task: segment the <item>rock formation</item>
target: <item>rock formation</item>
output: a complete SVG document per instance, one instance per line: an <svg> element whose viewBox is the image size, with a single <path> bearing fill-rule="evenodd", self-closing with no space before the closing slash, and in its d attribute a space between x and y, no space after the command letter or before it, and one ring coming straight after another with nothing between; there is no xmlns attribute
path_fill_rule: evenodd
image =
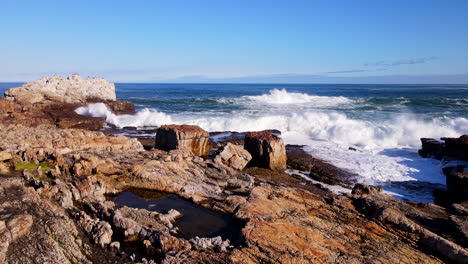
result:
<svg viewBox="0 0 468 264"><path fill-rule="evenodd" d="M337 195L303 178L298 179L277 169L284 169L287 161L282 140L266 132L247 133L245 147L263 168L252 167L239 171L228 167L241 168L249 156L235 145L227 145L211 160L195 156L208 153L208 134L196 126L163 126L156 142L167 152L156 149L145 151L138 140L80 128L61 128L56 121L45 124L18 122L18 118L33 115L29 106L0 102L0 107L8 117L0 123L0 229L0 262L13 263L272 263L465 263L468 258L466 225L468 214L468 203L460 202L444 207L432 204L403 202L383 193L381 188L358 184L349 195ZM175 195L211 210L231 215L243 228L239 231L243 241L242 246L233 247L223 237L185 238L177 235L177 219L184 216L174 210L162 212L119 206L107 200L107 195L119 193L130 188L143 188L147 191L161 191ZM295 160L291 154L289 165L313 169L304 163L307 159ZM462 186L456 179L455 186ZM66 120L66 114L58 116Z"/></svg>
<svg viewBox="0 0 468 264"><path fill-rule="evenodd" d="M464 160L468 160L468 135L463 135L458 138L441 138L441 141L435 139L427 138L421 138L422 146L418 153L423 157L429 158L430 157L438 159L441 159L445 157L456 159Z"/></svg>
<svg viewBox="0 0 468 264"><path fill-rule="evenodd" d="M209 152L209 138L208 140L209 133L201 128L197 126L187 125L164 125L157 129L156 136L156 140L155 145L157 149L165 150L186 149L190 150L194 155L199 156L207 156Z"/></svg>
<svg viewBox="0 0 468 264"><path fill-rule="evenodd" d="M241 147L230 143L228 143L224 146L221 146L214 154L214 161L221 163L238 170L242 170L248 163L252 158L249 152Z"/></svg>
<svg viewBox="0 0 468 264"><path fill-rule="evenodd" d="M82 103L90 101L116 101L115 85L103 79L95 78L82 79L81 75L73 74L65 78L58 76L46 77L33 82L28 83L20 87L11 89L5 92L5 98L19 103L23 105L38 103L60 102L65 103Z"/></svg>
<svg viewBox="0 0 468 264"><path fill-rule="evenodd" d="M443 171L446 177L446 181L447 189L438 189L434 190L435 203L445 206L450 206L455 203L468 201L468 174L466 171L466 165L459 165L457 166L451 166L443 168ZM468 160L468 135L464 135L457 138L441 138L442 142L434 139L426 138L421 138L422 146L418 153L423 157L441 159L449 159Z"/></svg>
<svg viewBox="0 0 468 264"><path fill-rule="evenodd" d="M464 135L457 138L443 138L441 139L445 141L445 155L455 158L463 160L468 160L468 135Z"/></svg>
<svg viewBox="0 0 468 264"><path fill-rule="evenodd" d="M449 206L454 203L467 202L468 204L468 177L467 166L463 165L446 167L443 170L446 177L446 184L447 188L446 190L438 189L434 191L435 198L435 202L445 206Z"/></svg>
<svg viewBox="0 0 468 264"><path fill-rule="evenodd" d="M266 131L260 132L250 132L246 134L244 141L244 148L252 155L252 159L249 165L254 166L276 170L282 170L286 169L286 160L287 162L285 146L282 139Z"/></svg>
<svg viewBox="0 0 468 264"><path fill-rule="evenodd" d="M422 148L418 151L419 155L423 157L428 158L442 159L444 156L444 152L445 148L444 143L445 142L430 138L421 138Z"/></svg>

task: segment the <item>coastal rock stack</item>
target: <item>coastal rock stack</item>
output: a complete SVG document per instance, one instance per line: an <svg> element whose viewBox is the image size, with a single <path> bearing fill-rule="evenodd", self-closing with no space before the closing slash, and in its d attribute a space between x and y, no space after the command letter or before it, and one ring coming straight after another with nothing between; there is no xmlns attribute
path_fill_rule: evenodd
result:
<svg viewBox="0 0 468 264"><path fill-rule="evenodd" d="M0 123L7 124L17 124L29 126L50 125L55 125L61 128L81 128L93 130L98 130L102 128L105 118L95 118L82 116L75 112L78 107L86 105L90 103L103 102L116 114L132 114L135 110L134 105L126 102L116 101L115 86L107 80L96 78L91 78L83 79L80 75L74 74L65 78L58 76L45 77L35 81L27 83L20 87L12 88L8 90L4 93L5 97L0 99Z"/></svg>
<svg viewBox="0 0 468 264"><path fill-rule="evenodd" d="M201 128L197 126L189 125L164 125L157 129L155 147L158 149L169 151L169 150L180 149L187 149L191 151L194 155L199 156L207 156L209 153L209 133Z"/></svg>
<svg viewBox="0 0 468 264"><path fill-rule="evenodd" d="M268 168L274 170L286 170L286 163L287 159L285 146L282 139L270 133L265 131L260 132L250 132L246 134L244 141L244 148L252 155L252 159L249 164L252 166L255 166L263 168Z"/></svg>
<svg viewBox="0 0 468 264"><path fill-rule="evenodd" d="M83 79L79 74L72 74L66 78L56 75L49 77L45 77L33 82L28 83L20 87L11 89L5 92L5 98L16 102L23 105L38 103L49 103L53 102L70 103L82 103L90 101L116 101L115 85L103 79L97 78L91 78Z"/></svg>

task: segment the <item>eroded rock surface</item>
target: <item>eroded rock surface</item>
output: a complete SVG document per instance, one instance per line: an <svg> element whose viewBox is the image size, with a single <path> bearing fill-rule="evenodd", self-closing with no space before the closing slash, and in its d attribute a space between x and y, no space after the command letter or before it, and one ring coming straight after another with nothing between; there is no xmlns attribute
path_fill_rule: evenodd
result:
<svg viewBox="0 0 468 264"><path fill-rule="evenodd" d="M198 156L207 156L209 152L209 138L208 140L209 133L201 128L197 126L187 125L164 125L157 129L156 136L156 148L163 150L188 149L195 155Z"/></svg>
<svg viewBox="0 0 468 264"><path fill-rule="evenodd" d="M244 148L252 155L252 159L249 165L276 170L286 170L286 162L287 162L285 146L281 138L270 133L266 131L262 131L260 132L250 132L246 134L244 141Z"/></svg>
<svg viewBox="0 0 468 264"><path fill-rule="evenodd" d="M116 101L115 85L103 79L95 78L91 78L83 79L79 74L73 74L65 78L56 75L49 77L42 78L36 81L28 83L20 87L11 89L5 92L5 98L19 103L25 105L39 103L61 102L64 103L81 103L94 100L111 101Z"/></svg>
<svg viewBox="0 0 468 264"><path fill-rule="evenodd" d="M221 163L238 170L242 170L248 163L252 158L251 154L246 150L239 146L235 145L231 143L227 143L225 146L221 146L214 154L214 161L220 163Z"/></svg>
<svg viewBox="0 0 468 264"><path fill-rule="evenodd" d="M463 160L468 160L468 135L463 135L458 138L441 138L441 140L438 140L430 138L421 138L422 147L419 151L420 156L428 158L429 157L440 159L446 157Z"/></svg>

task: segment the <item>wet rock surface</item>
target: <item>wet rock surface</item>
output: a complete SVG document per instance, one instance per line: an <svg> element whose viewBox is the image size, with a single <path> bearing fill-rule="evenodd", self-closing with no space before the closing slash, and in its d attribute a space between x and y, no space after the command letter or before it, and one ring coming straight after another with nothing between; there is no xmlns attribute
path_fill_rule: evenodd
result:
<svg viewBox="0 0 468 264"><path fill-rule="evenodd" d="M458 165L445 167L442 170L446 178L446 189L440 188L434 190L434 199L437 204L449 207L454 203L468 201L468 178L467 165ZM419 150L419 154L424 157L430 157L438 159L455 160L468 160L468 135L464 135L458 138L442 138L443 142L432 139L421 138L422 145L422 149Z"/></svg>
<svg viewBox="0 0 468 264"><path fill-rule="evenodd" d="M286 145L287 164L288 168L306 172L308 172L310 177L315 180L328 184L335 185L339 185L347 187L353 186L356 181L357 175L349 172L343 169L337 167L322 160L315 158L304 150L303 146L297 145Z"/></svg>
<svg viewBox="0 0 468 264"><path fill-rule="evenodd" d="M423 157L432 157L437 159L441 159L445 157L456 159L464 160L468 160L468 135L463 135L458 138L441 138L441 140L438 140L430 138L421 138L422 147L419 151L419 154Z"/></svg>

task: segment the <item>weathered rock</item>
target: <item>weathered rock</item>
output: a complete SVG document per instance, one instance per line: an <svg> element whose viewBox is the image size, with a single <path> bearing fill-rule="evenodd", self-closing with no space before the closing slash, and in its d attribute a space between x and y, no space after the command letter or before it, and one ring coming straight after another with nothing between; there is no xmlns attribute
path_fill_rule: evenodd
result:
<svg viewBox="0 0 468 264"><path fill-rule="evenodd" d="M0 263L58 263L96 263L115 262L118 258L99 248L95 248L86 241L81 240L81 235L72 219L70 219L66 211L52 202L45 196L46 190L40 194L31 188L26 188L21 178L7 177L0 177Z"/></svg>
<svg viewBox="0 0 468 264"><path fill-rule="evenodd" d="M302 148L305 146L295 145L286 145L287 163L288 168L305 172L309 172L309 176L313 179L327 184L335 185L339 185L343 186L348 187L352 186L356 181L358 175L349 172L320 159L314 157L308 153Z"/></svg>
<svg viewBox="0 0 468 264"><path fill-rule="evenodd" d="M228 144L219 148L214 154L214 161L221 163L238 170L242 170L248 163L252 158L252 157L248 151L239 146L228 143Z"/></svg>
<svg viewBox="0 0 468 264"><path fill-rule="evenodd" d="M468 160L468 135L464 135L457 138L443 138L441 139L445 141L445 153L446 155L457 159Z"/></svg>
<svg viewBox="0 0 468 264"><path fill-rule="evenodd" d="M422 148L418 151L419 155L423 157L428 158L432 157L438 159L442 159L445 154L445 146L444 142L436 140L437 139L427 138L421 138Z"/></svg>
<svg viewBox="0 0 468 264"><path fill-rule="evenodd" d="M0 151L0 161L4 161L9 160L13 158L12 154L7 151Z"/></svg>
<svg viewBox="0 0 468 264"><path fill-rule="evenodd" d="M458 215L453 215L449 217L450 222L456 231L455 235L458 239L460 241L460 245L466 248L468 248L468 215L456 216Z"/></svg>
<svg viewBox="0 0 468 264"><path fill-rule="evenodd" d="M269 168L275 170L285 170L287 160L285 147L282 139L266 131L260 132L250 132L246 134L244 141L244 148L252 155L252 159L248 165L255 166L265 168Z"/></svg>
<svg viewBox="0 0 468 264"><path fill-rule="evenodd" d="M113 113L118 115L127 114L135 114L135 106L134 104L123 101L108 101L105 103Z"/></svg>
<svg viewBox="0 0 468 264"><path fill-rule="evenodd" d="M228 240L224 240L219 236L212 238L202 238L196 237L192 239L190 239L190 243L191 243L195 250L200 251L206 250L225 251L230 247L230 241Z"/></svg>
<svg viewBox="0 0 468 264"><path fill-rule="evenodd" d="M454 202L459 202L468 201L468 173L458 172L454 172L456 173L452 173L448 174L446 180L448 192L449 192Z"/></svg>
<svg viewBox="0 0 468 264"><path fill-rule="evenodd" d="M103 248L106 245L110 244L113 232L112 228L109 223L105 221L101 221L98 219L94 219L89 216L83 211L78 211L80 212L76 212L74 216L78 223L85 231L93 242Z"/></svg>
<svg viewBox="0 0 468 264"><path fill-rule="evenodd" d="M83 79L79 74L73 74L65 78L57 75L43 78L33 82L28 83L20 87L11 89L5 92L5 97L10 100L17 102L23 105L38 103L58 102L71 103L81 103L94 100L111 101L115 101L116 99L114 84L102 79L94 78Z"/></svg>
<svg viewBox="0 0 468 264"><path fill-rule="evenodd" d="M208 140L209 133L201 128L197 126L187 125L164 125L157 129L156 136L156 148L163 150L187 149L191 151L194 155L199 156L207 156L209 152L209 138Z"/></svg>
<svg viewBox="0 0 468 264"><path fill-rule="evenodd" d="M440 138L444 141L428 138L421 138L422 145L422 149L419 150L419 154L423 157L432 157L437 159L441 159L447 157L463 160L468 160L468 135L463 135L458 138Z"/></svg>
<svg viewBox="0 0 468 264"><path fill-rule="evenodd" d="M393 226L406 232L411 232L419 237L418 243L423 247L433 251L443 259L452 263L465 263L468 258L468 251L459 245L437 234L428 229L434 227L426 224L425 227L417 222L426 223L430 223L429 219L433 216L424 216L424 212L419 211L382 192L381 188L361 184L357 184L353 190L354 199L354 203L357 209L372 219L377 219ZM435 228L439 228L437 223Z"/></svg>

